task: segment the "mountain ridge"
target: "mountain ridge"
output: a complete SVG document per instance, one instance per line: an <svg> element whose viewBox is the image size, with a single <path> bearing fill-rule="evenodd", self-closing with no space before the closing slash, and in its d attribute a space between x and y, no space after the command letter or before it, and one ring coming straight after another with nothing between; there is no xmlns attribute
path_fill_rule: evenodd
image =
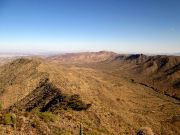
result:
<svg viewBox="0 0 180 135"><path fill-rule="evenodd" d="M141 57L126 60L126 55L124 61L113 61L110 59L104 61L88 63L75 63L51 61L49 59L35 58L19 58L0 67L0 101L3 101L3 106L6 111L1 113L3 114L9 112L16 114L18 123L20 123L19 117L27 120L21 123L26 126L21 131L22 126L17 125L17 132L25 134L30 131L36 135L42 134L43 135L48 134L50 135L59 130L65 132L68 130L73 134L78 134L79 130L78 124L83 122L84 132L88 134L93 134L93 133L106 135L113 134L130 134L136 135L136 133L140 127L145 126L150 127L157 135L170 133L175 134L180 133L179 128L179 121L173 118L179 118L174 114L179 114L179 100L174 99L163 94L156 92L152 89L131 81L132 77L129 75L137 70L132 70L143 64L135 61L141 59ZM43 121L41 117L34 112L38 107L41 114L52 113L60 118L56 123ZM0 134L2 134L8 129L12 135L16 132L9 126L0 124L3 130L0 130ZM178 69L174 68L167 71L170 74ZM165 120L165 124L161 122ZM75 110L80 107L81 109ZM169 120L174 122L168 122Z"/></svg>

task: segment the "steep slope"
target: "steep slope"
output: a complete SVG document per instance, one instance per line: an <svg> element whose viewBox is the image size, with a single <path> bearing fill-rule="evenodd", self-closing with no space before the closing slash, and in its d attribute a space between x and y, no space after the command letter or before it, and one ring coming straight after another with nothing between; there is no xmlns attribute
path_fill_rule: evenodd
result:
<svg viewBox="0 0 180 135"><path fill-rule="evenodd" d="M143 85L145 85L154 89L155 90L175 98L180 99L180 88L179 84L180 80L180 57L178 56L170 56L162 55L152 56L148 56L141 54L136 54L134 55L121 55L117 56L112 60L105 63L104 64L117 70L115 73L118 75L119 73L117 72L124 72L129 78L134 79L134 81Z"/></svg>
<svg viewBox="0 0 180 135"><path fill-rule="evenodd" d="M146 61L139 64L134 70L136 75L140 75L142 77L137 78L136 76L135 78L142 83L144 83L151 87L156 88L154 89L163 93L179 99L180 99L180 57L170 56L154 56L153 57L149 57Z"/></svg>

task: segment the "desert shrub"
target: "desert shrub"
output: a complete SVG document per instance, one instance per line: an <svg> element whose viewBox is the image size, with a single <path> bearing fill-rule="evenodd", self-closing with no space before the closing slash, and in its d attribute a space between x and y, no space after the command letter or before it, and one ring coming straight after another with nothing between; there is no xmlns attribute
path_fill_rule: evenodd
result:
<svg viewBox="0 0 180 135"><path fill-rule="evenodd" d="M52 135L72 135L70 131L63 131L59 130L57 131Z"/></svg>
<svg viewBox="0 0 180 135"><path fill-rule="evenodd" d="M4 118L4 122L7 126L8 125L12 124L11 118L11 114L7 113L9 114L5 114Z"/></svg>
<svg viewBox="0 0 180 135"><path fill-rule="evenodd" d="M56 115L55 115L51 112L41 112L39 115L39 117L45 121L46 122L52 121L53 122L57 119Z"/></svg>
<svg viewBox="0 0 180 135"><path fill-rule="evenodd" d="M57 118L57 116L53 114L53 113L48 111L44 112L40 112L40 109L39 108L35 108L31 111L38 116L40 118L46 122L50 122L48 121L54 122Z"/></svg>
<svg viewBox="0 0 180 135"><path fill-rule="evenodd" d="M37 115L41 114L40 113L40 109L37 107L33 109L32 112L33 113Z"/></svg>
<svg viewBox="0 0 180 135"><path fill-rule="evenodd" d="M4 115L4 124L8 125L12 125L15 129L16 127L16 115L13 113L8 113Z"/></svg>

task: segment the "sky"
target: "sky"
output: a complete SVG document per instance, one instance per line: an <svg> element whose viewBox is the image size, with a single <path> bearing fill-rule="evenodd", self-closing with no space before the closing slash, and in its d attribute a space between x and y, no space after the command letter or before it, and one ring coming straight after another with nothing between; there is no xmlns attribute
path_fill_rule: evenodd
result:
<svg viewBox="0 0 180 135"><path fill-rule="evenodd" d="M97 51L104 50L125 53L171 53L180 52L180 0L0 0L0 52L11 51L38 51L65 52L88 51Z"/></svg>

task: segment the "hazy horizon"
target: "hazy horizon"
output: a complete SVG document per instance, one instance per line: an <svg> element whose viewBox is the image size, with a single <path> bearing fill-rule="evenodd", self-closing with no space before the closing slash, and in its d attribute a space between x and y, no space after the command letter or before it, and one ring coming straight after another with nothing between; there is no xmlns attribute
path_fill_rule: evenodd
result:
<svg viewBox="0 0 180 135"><path fill-rule="evenodd" d="M96 51L106 50L107 51L112 51L120 53L140 53L151 54L180 53L180 7L180 0L141 0L137 1L129 0L125 1L121 0L86 0L88 1L78 0L75 1L71 0L29 0L25 1L21 0L0 0L0 52L42 52L73 52Z"/></svg>

